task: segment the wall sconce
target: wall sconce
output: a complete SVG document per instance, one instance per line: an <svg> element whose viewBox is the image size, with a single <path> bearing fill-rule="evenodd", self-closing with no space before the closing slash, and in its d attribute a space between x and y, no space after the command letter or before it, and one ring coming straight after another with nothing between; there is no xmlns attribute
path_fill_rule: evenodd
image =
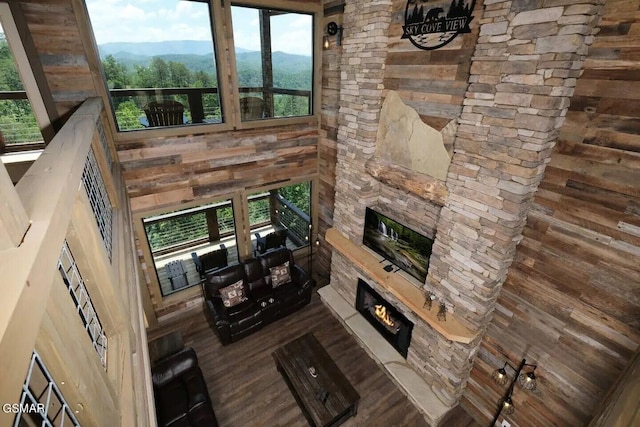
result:
<svg viewBox="0 0 640 427"><path fill-rule="evenodd" d="M493 427L501 414L511 415L515 412L515 408L511 398L516 381L525 389L531 391L535 390L537 383L535 373L537 365L527 364L524 358L516 370L507 360L502 368L497 369L492 373L492 377L495 383L501 386L505 385L509 380L506 369L508 367L515 371L515 375L511 380L509 387L503 397L498 402L498 409L490 426ZM527 372L522 372L525 367L532 369Z"/></svg>
<svg viewBox="0 0 640 427"><path fill-rule="evenodd" d="M324 42L323 45L325 49L328 49L330 45L329 38L331 36L337 35L336 40L336 45L341 47L343 31L343 27L332 21L327 25L326 34L324 38Z"/></svg>

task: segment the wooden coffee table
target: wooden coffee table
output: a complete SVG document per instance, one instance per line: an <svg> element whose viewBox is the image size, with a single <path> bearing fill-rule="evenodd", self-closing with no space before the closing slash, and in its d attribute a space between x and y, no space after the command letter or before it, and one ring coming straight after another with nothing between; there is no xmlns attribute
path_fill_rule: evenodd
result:
<svg viewBox="0 0 640 427"><path fill-rule="evenodd" d="M320 344L313 334L308 333L285 345L272 353L277 367L285 380L308 421L311 426L319 427L338 426L350 417L356 415L359 395Z"/></svg>

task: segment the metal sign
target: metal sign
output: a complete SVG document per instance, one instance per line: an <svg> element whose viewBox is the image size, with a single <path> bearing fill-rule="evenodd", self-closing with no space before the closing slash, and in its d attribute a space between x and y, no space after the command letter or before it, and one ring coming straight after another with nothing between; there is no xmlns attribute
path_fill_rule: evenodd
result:
<svg viewBox="0 0 640 427"><path fill-rule="evenodd" d="M477 0L458 0L444 1L422 0L407 0L402 39L409 39L414 46L426 50L433 50L444 46L452 41L458 34L471 32L469 25L473 18L472 14Z"/></svg>

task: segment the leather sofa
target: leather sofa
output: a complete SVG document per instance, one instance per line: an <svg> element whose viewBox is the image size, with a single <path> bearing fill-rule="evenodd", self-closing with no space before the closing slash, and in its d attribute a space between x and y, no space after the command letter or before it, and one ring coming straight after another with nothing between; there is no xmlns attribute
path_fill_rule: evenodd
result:
<svg viewBox="0 0 640 427"><path fill-rule="evenodd" d="M218 425L207 388L194 350L190 348L185 348L180 351L159 361L151 368L157 418L157 426L162 427L217 427Z"/></svg>
<svg viewBox="0 0 640 427"><path fill-rule="evenodd" d="M289 249L283 247L271 250L257 257L221 269L207 275L207 279L203 282L203 290L206 307L213 325L224 345L234 342L258 330L264 326L297 310L310 302L313 288L315 283L303 269L294 263L293 254Z"/></svg>

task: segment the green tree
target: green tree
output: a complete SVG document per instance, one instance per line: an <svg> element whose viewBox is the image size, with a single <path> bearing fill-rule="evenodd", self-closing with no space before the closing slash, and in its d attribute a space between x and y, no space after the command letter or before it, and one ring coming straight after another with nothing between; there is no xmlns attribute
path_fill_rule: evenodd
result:
<svg viewBox="0 0 640 427"><path fill-rule="evenodd" d="M193 85L194 81L192 74L186 67L184 64L172 61L169 61L168 65L170 76L170 87L190 87Z"/></svg>
<svg viewBox="0 0 640 427"><path fill-rule="evenodd" d="M129 74L126 68L123 64L119 63L113 55L109 55L102 61L103 68L106 76L107 82L109 89L121 89L126 88L129 80Z"/></svg>

